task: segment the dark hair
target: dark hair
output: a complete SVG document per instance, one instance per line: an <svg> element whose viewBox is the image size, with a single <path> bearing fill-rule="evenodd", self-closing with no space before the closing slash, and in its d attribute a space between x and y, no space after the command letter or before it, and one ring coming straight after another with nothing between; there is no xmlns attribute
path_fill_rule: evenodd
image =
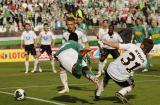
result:
<svg viewBox="0 0 160 105"><path fill-rule="evenodd" d="M149 53L153 47L154 45L152 40L147 38L144 38L142 43L144 46L143 51L144 49L145 53Z"/></svg>
<svg viewBox="0 0 160 105"><path fill-rule="evenodd" d="M74 21L76 20L72 17L67 17L66 21Z"/></svg>
<svg viewBox="0 0 160 105"><path fill-rule="evenodd" d="M78 41L78 35L76 33L72 32L71 32L69 36L69 40Z"/></svg>
<svg viewBox="0 0 160 105"><path fill-rule="evenodd" d="M49 25L48 23L44 23L44 25L42 26Z"/></svg>
<svg viewBox="0 0 160 105"><path fill-rule="evenodd" d="M110 27L114 29L114 25L111 24L111 26L110 24L108 28L110 28Z"/></svg>
<svg viewBox="0 0 160 105"><path fill-rule="evenodd" d="M29 25L30 27L30 23L25 23L24 26Z"/></svg>
<svg viewBox="0 0 160 105"><path fill-rule="evenodd" d="M108 19L104 19L102 22L104 23L106 21L108 24Z"/></svg>

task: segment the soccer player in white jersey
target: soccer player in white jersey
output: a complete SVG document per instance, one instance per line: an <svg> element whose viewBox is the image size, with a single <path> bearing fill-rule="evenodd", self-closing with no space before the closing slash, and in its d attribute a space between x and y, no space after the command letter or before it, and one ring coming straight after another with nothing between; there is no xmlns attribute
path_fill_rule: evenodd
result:
<svg viewBox="0 0 160 105"><path fill-rule="evenodd" d="M27 23L25 25L25 31L22 33L21 38L21 47L22 49L24 45L25 51L25 59L26 57L25 62L25 73L28 73L29 69L29 54L31 53L33 55L34 59L37 59L36 55L36 51L34 45L37 37L35 33L30 29L30 25L31 24ZM34 64L34 70L36 70L36 61Z"/></svg>
<svg viewBox="0 0 160 105"><path fill-rule="evenodd" d="M68 28L66 32L64 32L62 38L63 36L63 43L68 41L70 33L74 32L75 33L78 35L78 43L82 44L82 46L87 48L90 46L88 44L86 35L81 31L77 29L76 30L76 26L75 19L72 17L68 17L66 21L67 28Z"/></svg>
<svg viewBox="0 0 160 105"><path fill-rule="evenodd" d="M76 30L76 26L75 19L72 17L68 17L66 21L67 28L68 28L66 32L64 32L62 38L63 36L63 43L67 42L69 38L71 32L72 34L73 32L77 34L78 38L78 43L80 43L83 47L88 48L89 48L89 46L87 42L87 38L85 34L81 31L77 29ZM62 78L67 78L67 74L66 74L65 70L60 70L60 75L61 81L64 79ZM62 89L64 90L59 91L59 93L63 93L67 92L68 89L66 88ZM63 82L61 83L63 83L64 87L68 87L68 83L67 81L65 85ZM66 68L61 68L60 66L60 69L64 69Z"/></svg>
<svg viewBox="0 0 160 105"><path fill-rule="evenodd" d="M123 103L127 103L128 101L125 97L125 95L129 92L131 92L134 86L134 81L131 77L131 71L142 70L147 66L147 57L149 53L153 47L153 41L150 39L145 38L141 44L141 46L140 47L136 45L129 43L131 44L123 44L107 41L109 40L103 40L103 43L115 48L117 48L121 50L125 50L125 52L114 61L110 63L107 69L107 71L105 71L105 74L104 79L99 82L99 86L98 90L95 91L95 99L97 99L98 100L101 94L101 93L104 89L108 83L109 80L111 79L120 86L123 88L117 92L116 91L116 95Z"/></svg>
<svg viewBox="0 0 160 105"><path fill-rule="evenodd" d="M56 73L57 71L55 69L54 60L52 54L52 49L51 49L54 45L55 36L54 35L49 29L49 27L48 23L44 23L44 30L40 32L39 37L37 43L40 43L41 44L40 48L40 52L41 53L37 54L38 59L45 51L48 55L52 66L52 68L53 72ZM37 64L38 66L38 62L37 60ZM31 71L34 72L36 71ZM40 72L42 72L41 70Z"/></svg>
<svg viewBox="0 0 160 105"><path fill-rule="evenodd" d="M68 41L62 45L59 49L54 55L54 56L60 63L61 68L60 71L60 75L61 81L64 86L64 89L61 91L58 92L61 93L69 92L68 82L67 78L66 71L70 72L72 75L79 79L80 79L82 75L86 77L88 79L92 81L97 87L98 89L98 80L93 73L85 60L86 54L91 50L83 47L82 46L82 45L77 42L78 40L77 34L75 33L71 33L69 37L69 41Z"/></svg>
<svg viewBox="0 0 160 105"><path fill-rule="evenodd" d="M99 40L100 46L100 55L98 69L98 74L96 75L97 77L101 76L102 73L104 73L104 68L107 61L106 59L110 53L112 55L113 59L117 59L115 58L119 57L120 53L119 53L118 49L108 46L103 44L101 40L105 39L108 40L115 42L119 42L121 43L123 42L121 37L120 36L117 32L114 32L114 27L113 25L109 25L109 29L107 33L107 30L100 33L99 36L100 42Z"/></svg>

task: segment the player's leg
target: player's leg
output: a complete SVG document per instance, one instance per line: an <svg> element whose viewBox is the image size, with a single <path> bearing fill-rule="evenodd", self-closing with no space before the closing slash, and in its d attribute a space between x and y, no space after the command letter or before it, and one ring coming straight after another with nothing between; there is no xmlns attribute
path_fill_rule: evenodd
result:
<svg viewBox="0 0 160 105"><path fill-rule="evenodd" d="M116 49L112 49L114 50L110 50L110 54L112 55L113 59L115 59L119 57L120 55L119 51Z"/></svg>
<svg viewBox="0 0 160 105"><path fill-rule="evenodd" d="M99 88L95 90L95 99L98 100L99 100L101 94L104 90L104 89L107 85L109 80L111 79L107 72L108 71L105 71L105 75L103 79L99 82Z"/></svg>
<svg viewBox="0 0 160 105"><path fill-rule="evenodd" d="M39 66L39 61L40 53L38 51L37 54L35 49L34 47L31 51L32 56L33 54L34 60L34 67L32 71L31 70L32 73L36 71L36 70L40 70L41 73L41 68Z"/></svg>
<svg viewBox="0 0 160 105"><path fill-rule="evenodd" d="M57 93L61 93L59 94L69 92L68 81L67 74L65 70L62 66L61 64L60 67L60 78L62 83L64 87L65 88L60 91Z"/></svg>
<svg viewBox="0 0 160 105"><path fill-rule="evenodd" d="M98 75L97 73L96 77L100 77L103 72L104 74L104 68L107 61L106 59L108 55L107 49L101 49L100 54L99 62L98 67Z"/></svg>
<svg viewBox="0 0 160 105"><path fill-rule="evenodd" d="M82 69L83 74L86 78L90 80L96 85L96 89L100 88L99 87L99 83L98 85L99 80L97 78L94 74L92 70L90 70L88 66L84 66Z"/></svg>
<svg viewBox="0 0 160 105"><path fill-rule="evenodd" d="M30 72L35 72L37 70L40 72L42 72L42 70L40 66L40 64L39 57L43 54L45 50L45 46L43 45L41 45L39 49L36 53L35 60L35 65L34 63L35 66L33 70Z"/></svg>
<svg viewBox="0 0 160 105"><path fill-rule="evenodd" d="M26 60L25 58L25 73L28 73L29 69L29 55L27 53L25 56Z"/></svg>
<svg viewBox="0 0 160 105"><path fill-rule="evenodd" d="M147 64L146 68L141 71L143 72L147 72L150 66L151 65L149 56L147 56Z"/></svg>
<svg viewBox="0 0 160 105"><path fill-rule="evenodd" d="M30 49L29 45L25 45L25 73L28 73L29 69L29 57Z"/></svg>
<svg viewBox="0 0 160 105"><path fill-rule="evenodd" d="M126 97L125 96L127 93L131 92L134 87L134 80L131 78L130 77L127 81L121 82L116 82L119 86L124 87L122 89L117 92L116 93L116 97L120 99L124 104L127 103L128 103L128 101Z"/></svg>
<svg viewBox="0 0 160 105"><path fill-rule="evenodd" d="M53 72L56 73L58 72L55 70L55 64L52 54L51 46L47 46L47 47L46 51L49 57L51 63L52 69Z"/></svg>

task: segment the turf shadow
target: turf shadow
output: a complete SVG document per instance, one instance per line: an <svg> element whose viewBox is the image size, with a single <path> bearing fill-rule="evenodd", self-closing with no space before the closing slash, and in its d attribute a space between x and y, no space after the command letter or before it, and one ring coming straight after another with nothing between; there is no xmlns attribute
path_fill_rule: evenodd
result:
<svg viewBox="0 0 160 105"><path fill-rule="evenodd" d="M73 96L67 95L62 95L60 96L59 96L51 98L51 100L53 100L63 102L74 103L87 104L95 104L87 101L87 100L79 98Z"/></svg>
<svg viewBox="0 0 160 105"><path fill-rule="evenodd" d="M117 103L121 104L122 103L117 97L113 96L109 97L101 97L100 100L108 101L112 101L113 103ZM129 100L128 101L131 99L135 99L136 96L134 95L128 95L125 97Z"/></svg>

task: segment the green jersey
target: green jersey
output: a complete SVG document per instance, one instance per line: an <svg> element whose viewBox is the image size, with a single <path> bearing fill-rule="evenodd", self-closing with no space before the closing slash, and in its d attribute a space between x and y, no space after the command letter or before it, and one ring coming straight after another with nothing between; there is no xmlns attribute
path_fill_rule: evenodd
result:
<svg viewBox="0 0 160 105"><path fill-rule="evenodd" d="M151 28L148 32L149 35L152 39L155 45L156 44L160 44L160 27L155 27L157 28Z"/></svg>
<svg viewBox="0 0 160 105"><path fill-rule="evenodd" d="M73 49L78 53L81 49L83 49L82 45L77 42L70 40L68 42L64 43L54 55L54 56L58 56L62 51L72 48Z"/></svg>
<svg viewBox="0 0 160 105"><path fill-rule="evenodd" d="M58 55L59 55L64 51L71 49L72 49L72 52L67 52L71 54L73 51L73 50L77 52L77 54L74 54L71 56L75 57L73 56L77 57L74 55L78 55L78 58L72 63L75 63L75 66L74 71L72 71L73 74L78 75L77 77L79 78L82 74L82 65L83 67L82 60L83 62L86 57L78 53L80 52L80 51L84 49L81 44L80 44L77 42L70 40L69 41L62 45L60 48L54 55L55 58L60 61L60 62L63 67L63 62L65 61L61 60L65 57L61 58L59 58ZM68 59L71 61L69 62L72 62L72 58ZM67 62L64 64L68 64L67 63L70 65L72 65ZM70 70L74 68L72 67L71 67ZM66 67L68 67L67 65Z"/></svg>
<svg viewBox="0 0 160 105"><path fill-rule="evenodd" d="M133 34L135 37L135 39L137 43L141 43L145 37L146 36L145 29L142 25L138 25L134 27L133 30Z"/></svg>

